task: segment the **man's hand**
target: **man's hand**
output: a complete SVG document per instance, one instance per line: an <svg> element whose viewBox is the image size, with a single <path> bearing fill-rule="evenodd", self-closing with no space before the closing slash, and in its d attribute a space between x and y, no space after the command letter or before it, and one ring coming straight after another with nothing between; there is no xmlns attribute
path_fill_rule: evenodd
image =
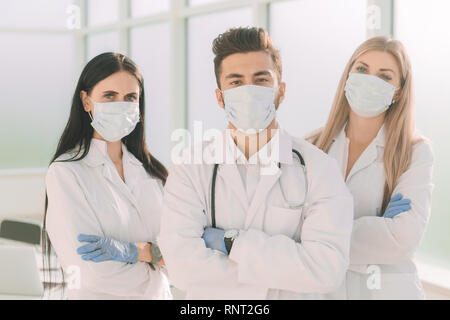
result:
<svg viewBox="0 0 450 320"><path fill-rule="evenodd" d="M203 239L207 248L223 252L223 253L228 254L228 252L225 245L224 238L225 231L221 229L208 227L207 229L206 227L202 236Z"/></svg>

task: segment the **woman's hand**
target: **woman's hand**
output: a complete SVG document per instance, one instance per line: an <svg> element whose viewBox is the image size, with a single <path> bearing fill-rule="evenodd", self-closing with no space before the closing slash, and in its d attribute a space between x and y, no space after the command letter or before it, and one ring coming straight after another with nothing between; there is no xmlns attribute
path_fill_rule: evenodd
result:
<svg viewBox="0 0 450 320"><path fill-rule="evenodd" d="M88 242L88 243L78 248L76 253L82 255L82 259L87 261L90 260L96 262L101 262L110 260L128 263L136 263L138 260L138 249L135 243L131 242L124 242L110 238L106 238L94 235L78 234L78 241L83 242Z"/></svg>
<svg viewBox="0 0 450 320"><path fill-rule="evenodd" d="M164 266L165 264L158 246L154 243L146 242L139 242L135 243L131 242L125 242L109 238L107 238L91 235L80 234L77 241L89 243L78 248L77 253L81 255L83 260L90 260L96 262L109 261L118 261L128 263L145 262Z"/></svg>
<svg viewBox="0 0 450 320"><path fill-rule="evenodd" d="M389 203L383 216L385 218L392 218L401 213L411 210L411 204L410 206L411 201L408 199L402 199L404 195L400 194L395 194L391 199Z"/></svg>

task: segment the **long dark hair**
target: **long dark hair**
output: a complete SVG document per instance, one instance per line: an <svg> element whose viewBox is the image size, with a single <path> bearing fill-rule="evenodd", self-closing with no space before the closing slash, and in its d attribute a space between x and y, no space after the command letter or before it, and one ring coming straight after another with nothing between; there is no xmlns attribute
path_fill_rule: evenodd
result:
<svg viewBox="0 0 450 320"><path fill-rule="evenodd" d="M97 56L87 63L82 72L78 81L72 100L72 104L69 118L58 144L56 151L50 163L57 162L65 162L78 161L82 159L88 154L94 131L90 124L91 120L88 114L84 109L80 96L80 91L85 91L89 94L96 84L104 79L117 72L122 71L126 71L135 76L139 84L140 90L139 105L141 120L130 134L122 139L128 151L132 153L143 165L148 174L160 180L165 183L168 173L163 164L150 154L145 139L145 104L144 83L143 78L134 62L126 56L117 53L107 52ZM48 270L49 281L46 281L46 274L44 271L44 281L49 288L53 285L51 274L51 260L52 246L46 230L46 219L48 204L48 198L46 193L45 202L45 209L42 234L42 245L43 267ZM69 151L75 151L75 155L69 159L65 160L56 160L62 155ZM64 271L61 269L62 278L64 284ZM47 258L47 264L44 262Z"/></svg>

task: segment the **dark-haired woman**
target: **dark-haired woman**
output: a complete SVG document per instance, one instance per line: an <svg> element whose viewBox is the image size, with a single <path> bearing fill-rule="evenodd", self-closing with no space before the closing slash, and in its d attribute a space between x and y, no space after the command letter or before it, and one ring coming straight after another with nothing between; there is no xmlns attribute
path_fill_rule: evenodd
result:
<svg viewBox="0 0 450 320"><path fill-rule="evenodd" d="M135 64L124 55L112 53L104 53L92 59L83 70L74 95L69 119L61 138L46 177L47 197L47 207L44 222L44 236L48 236L44 244L44 252L49 253L52 245L64 271L70 274L67 289L67 298L72 299L171 299L170 289L162 258L155 240L159 232L161 203L167 172L163 165L150 154L146 145L144 131L145 108L143 80Z"/></svg>

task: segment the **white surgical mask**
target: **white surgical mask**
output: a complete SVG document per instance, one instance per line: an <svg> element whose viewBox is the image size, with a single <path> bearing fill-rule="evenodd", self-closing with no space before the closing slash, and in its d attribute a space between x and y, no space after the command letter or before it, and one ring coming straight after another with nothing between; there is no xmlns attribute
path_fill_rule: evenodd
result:
<svg viewBox="0 0 450 320"><path fill-rule="evenodd" d="M369 118L375 117L383 113L391 106L396 88L392 85L376 76L357 73L350 73L345 86L345 94L349 104L353 111L358 115L362 117Z"/></svg>
<svg viewBox="0 0 450 320"><path fill-rule="evenodd" d="M91 99L94 104L94 117L91 123L92 127L106 140L110 142L118 141L132 132L140 120L139 105L138 103L122 101L114 102L103 102L105 103L95 102Z"/></svg>
<svg viewBox="0 0 450 320"><path fill-rule="evenodd" d="M274 102L275 92L274 88L252 85L246 85L223 91L224 104L224 108L228 121L232 123L236 128L244 133L248 133L247 130L251 129L259 132L267 128L273 120L276 112Z"/></svg>

